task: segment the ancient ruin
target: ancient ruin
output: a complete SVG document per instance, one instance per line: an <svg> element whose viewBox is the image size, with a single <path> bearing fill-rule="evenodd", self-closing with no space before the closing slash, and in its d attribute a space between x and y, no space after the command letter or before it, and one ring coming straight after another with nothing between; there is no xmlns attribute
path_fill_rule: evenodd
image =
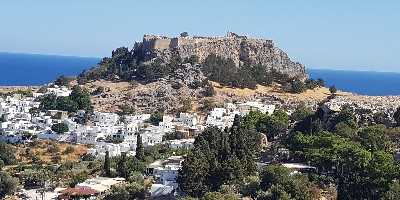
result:
<svg viewBox="0 0 400 200"><path fill-rule="evenodd" d="M272 40L248 38L247 36L240 36L234 33L229 32L225 37L207 37L193 36L193 37L182 34L178 37L171 38L163 36L151 35L145 35L142 42L136 42L134 49L135 54L140 56L143 60L148 61L157 58L167 62L173 55L179 55L183 60L192 56L197 56L200 62L205 60L211 53L223 57L232 59L237 66L244 63L248 63L254 65L260 64L266 67L267 70L274 69L291 77L303 78L307 77L305 68L302 64L292 61L286 53L277 47L275 47Z"/></svg>

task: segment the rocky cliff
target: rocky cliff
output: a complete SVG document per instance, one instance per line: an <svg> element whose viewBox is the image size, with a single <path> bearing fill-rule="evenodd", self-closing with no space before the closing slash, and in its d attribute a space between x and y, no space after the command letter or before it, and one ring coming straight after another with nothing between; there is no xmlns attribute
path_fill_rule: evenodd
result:
<svg viewBox="0 0 400 200"><path fill-rule="evenodd" d="M179 55L183 60L195 55L199 60L200 62L204 61L208 56L212 54L233 60L236 65L247 63L251 65L255 65L259 64L265 66L267 71L273 69L290 77L296 77L302 79L307 78L305 68L301 63L293 62L285 52L274 46L273 40L258 39L250 38L232 33L228 33L226 37L197 37L183 36L172 38L162 36L150 35L145 35L142 42L136 43L133 52L139 57L145 61L149 61L155 59L159 59L167 62L171 59L173 55Z"/></svg>
<svg viewBox="0 0 400 200"><path fill-rule="evenodd" d="M304 66L298 63L291 61L287 54L275 46L271 40L249 38L245 36L239 36L233 33L229 33L224 37L191 37L183 34L179 37L172 38L161 36L145 35L142 42L137 42L133 49L122 47L113 51L111 57L105 58L95 67L80 74L78 78L78 83L84 86L94 94L92 100L97 111L115 111L124 106L128 106L138 112L149 113L160 110L172 113L185 110L189 107L201 107L206 99L213 98L224 100L228 99L245 100L257 99L259 97L257 89L275 84L283 88L293 88L301 80L308 79ZM249 94L235 98L235 93L218 92L223 95L218 96L214 83L224 87L253 92L254 96ZM104 93L98 94L94 91L100 88L107 88ZM304 83L301 88L307 88Z"/></svg>

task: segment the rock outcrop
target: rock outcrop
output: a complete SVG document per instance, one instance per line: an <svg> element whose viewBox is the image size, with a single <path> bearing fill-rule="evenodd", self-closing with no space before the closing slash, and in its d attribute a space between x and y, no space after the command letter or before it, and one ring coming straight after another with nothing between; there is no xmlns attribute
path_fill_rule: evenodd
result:
<svg viewBox="0 0 400 200"><path fill-rule="evenodd" d="M277 71L290 76L288 77L296 77L303 79L307 77L305 68L301 63L293 62L285 52L274 46L273 40L258 39L250 38L232 33L228 33L226 37L194 37L184 36L172 38L162 36L150 35L145 35L142 42L135 43L134 51L135 55L146 61L157 59L167 62L175 55L179 55L182 60L195 56L199 59L200 62L204 61L211 53L222 57L232 59L237 66L244 63L255 65L259 64L265 66L267 70L275 69Z"/></svg>

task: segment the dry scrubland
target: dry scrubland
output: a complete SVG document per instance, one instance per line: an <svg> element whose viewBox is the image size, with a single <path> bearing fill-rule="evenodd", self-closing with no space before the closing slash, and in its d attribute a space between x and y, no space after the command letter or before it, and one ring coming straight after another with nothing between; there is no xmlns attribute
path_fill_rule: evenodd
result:
<svg viewBox="0 0 400 200"><path fill-rule="evenodd" d="M294 94L283 91L279 85L265 86L258 85L256 89L254 90L246 88L238 88L224 87L217 83L213 82L214 89L217 94L212 98L218 103L222 103L227 100L229 101L236 100L240 101L253 100L261 96L274 96L284 101L295 102L304 102L313 101L320 102L326 99L330 95L329 88L317 88L313 90L308 90L300 94ZM123 104L129 97L134 95L143 91L155 90L158 86L159 83L156 82L145 85L137 83L133 84L128 82L115 82L100 80L102 81L95 81L85 84L84 87L91 91L95 91L99 86L105 88L103 95L97 95L92 97L92 102L96 111L113 112L118 111L118 106ZM193 109L196 112L201 106L201 100L191 97ZM338 96L348 97L353 95L352 93L342 92L338 92ZM360 96L356 97L360 99Z"/></svg>
<svg viewBox="0 0 400 200"><path fill-rule="evenodd" d="M25 163L23 164L28 164L32 163L32 156L36 156L45 164L55 164L52 158L56 155L59 155L61 158L60 163L69 162L75 162L79 161L81 157L87 153L87 147L84 145L75 145L64 143L59 143L46 140L40 140L29 144L21 144L16 147L16 157L20 164Z"/></svg>

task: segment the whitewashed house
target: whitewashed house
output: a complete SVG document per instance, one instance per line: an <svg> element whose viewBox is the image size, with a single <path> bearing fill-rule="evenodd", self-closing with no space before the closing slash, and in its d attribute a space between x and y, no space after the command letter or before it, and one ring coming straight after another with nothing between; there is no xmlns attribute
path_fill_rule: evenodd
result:
<svg viewBox="0 0 400 200"><path fill-rule="evenodd" d="M119 122L119 118L118 114L114 113L108 113L98 112L94 112L93 117L93 121L95 122L96 126L111 126L115 125Z"/></svg>
<svg viewBox="0 0 400 200"><path fill-rule="evenodd" d="M240 104L237 105L237 108L240 112L242 116L246 115L247 114L251 111L255 111L257 110L265 114L269 114L269 115L273 114L273 113L275 109L275 105L266 105L256 101L252 101L254 102L247 102Z"/></svg>
<svg viewBox="0 0 400 200"><path fill-rule="evenodd" d="M70 96L70 95L72 92L73 91L68 88L64 86L59 87L61 86L53 85L55 86L47 88L47 90L46 94L52 94L57 96L58 97L66 97Z"/></svg>
<svg viewBox="0 0 400 200"><path fill-rule="evenodd" d="M197 125L198 123L198 117L196 113L192 114L188 113L180 113L179 118L177 118L177 121L187 126L192 127Z"/></svg>
<svg viewBox="0 0 400 200"><path fill-rule="evenodd" d="M166 142L170 148L175 149L188 149L193 148L195 139L194 138L190 138L190 139L171 140L166 141Z"/></svg>
<svg viewBox="0 0 400 200"><path fill-rule="evenodd" d="M148 174L153 176L156 182L157 183L153 184L150 190L152 197L165 196L173 193L178 187L177 179L179 170L181 169L183 160L184 160L182 156L172 156L167 159L162 161L160 160L154 162L148 166L147 171Z"/></svg>

